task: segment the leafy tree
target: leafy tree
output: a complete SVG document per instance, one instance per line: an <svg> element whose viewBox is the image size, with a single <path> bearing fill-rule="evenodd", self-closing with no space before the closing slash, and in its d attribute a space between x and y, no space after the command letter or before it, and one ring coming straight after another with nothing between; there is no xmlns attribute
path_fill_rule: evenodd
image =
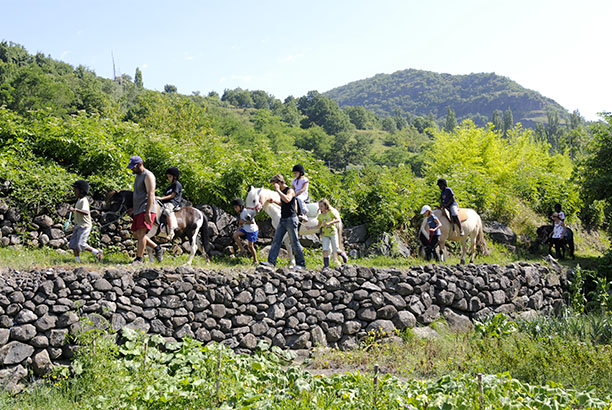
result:
<svg viewBox="0 0 612 410"><path fill-rule="evenodd" d="M334 101L322 95L315 91L311 91L305 96L298 99L298 108L305 117L301 122L302 128L308 128L315 124L321 126L329 135L337 135L340 133L350 131L352 126L349 118Z"/></svg>
<svg viewBox="0 0 612 410"><path fill-rule="evenodd" d="M144 87L143 82L142 73L141 71L137 66L136 70L134 80L135 85L139 88L141 89Z"/></svg>
<svg viewBox="0 0 612 410"><path fill-rule="evenodd" d="M434 129L434 130L438 128L438 126L432 118L428 117L420 116L418 116L413 119L412 125L417 129L419 133L424 133L429 129Z"/></svg>
<svg viewBox="0 0 612 410"><path fill-rule="evenodd" d="M385 117L382 121L382 129L387 132L392 133L397 131L397 124L394 118L392 117Z"/></svg>
<svg viewBox="0 0 612 410"><path fill-rule="evenodd" d="M296 100L292 97L290 98L288 97L283 104L275 109L275 114L279 115L284 122L292 126L296 127L300 126L302 116L297 106Z"/></svg>
<svg viewBox="0 0 612 410"><path fill-rule="evenodd" d="M549 143L553 149L558 150L559 148L559 141L561 133L561 129L559 117L558 112L548 111L547 115L546 136Z"/></svg>
<svg viewBox="0 0 612 410"><path fill-rule="evenodd" d="M450 133L454 131L454 130L457 126L457 122L455 113L453 109L449 107L447 111L447 115L444 127L444 130Z"/></svg>
<svg viewBox="0 0 612 410"><path fill-rule="evenodd" d="M590 126L593 137L592 141L588 148L587 156L579 162L579 166L576 172L576 177L579 184L582 188L582 194L586 204L596 201L602 201L605 205L608 222L612 216L612 113L600 113L602 120Z"/></svg>
<svg viewBox="0 0 612 410"><path fill-rule="evenodd" d="M396 123L396 126L398 130L402 130L403 129L409 125L409 123L403 113L399 108L397 108L393 110L393 114L392 116Z"/></svg>
<svg viewBox="0 0 612 410"><path fill-rule="evenodd" d="M248 90L244 90L240 88L237 88L233 90L226 89L221 99L236 107L243 108L248 108L253 107L254 104L252 99L251 94Z"/></svg>
<svg viewBox="0 0 612 410"><path fill-rule="evenodd" d="M271 98L269 96L265 91L260 90L256 90L251 92L251 98L253 102L253 107L257 109L269 109L270 107L270 102Z"/></svg>
<svg viewBox="0 0 612 410"><path fill-rule="evenodd" d="M514 124L513 115L511 110L508 106L508 109L504 112L503 121L503 136L507 138L509 130L514 126Z"/></svg>
<svg viewBox="0 0 612 410"><path fill-rule="evenodd" d="M211 91L208 93L208 97L216 99L220 99L220 98L219 94L215 91Z"/></svg>
<svg viewBox="0 0 612 410"><path fill-rule="evenodd" d="M503 132L504 125L501 112L500 110L496 109L495 111L494 109L492 116L491 121L494 127L494 130L498 132Z"/></svg>
<svg viewBox="0 0 612 410"><path fill-rule="evenodd" d="M357 129L362 130L373 129L375 121L375 116L371 113L367 111L364 107L360 106L356 107L348 107L344 108L344 112L349 116L351 122Z"/></svg>
<svg viewBox="0 0 612 410"><path fill-rule="evenodd" d="M297 136L294 144L299 148L310 151L313 153L316 158L330 158L332 145L334 138L326 134L324 130L320 127L316 125L306 130L302 130Z"/></svg>
<svg viewBox="0 0 612 410"><path fill-rule="evenodd" d="M173 85L169 84L166 84L164 87L164 92L169 93L177 93L177 87Z"/></svg>

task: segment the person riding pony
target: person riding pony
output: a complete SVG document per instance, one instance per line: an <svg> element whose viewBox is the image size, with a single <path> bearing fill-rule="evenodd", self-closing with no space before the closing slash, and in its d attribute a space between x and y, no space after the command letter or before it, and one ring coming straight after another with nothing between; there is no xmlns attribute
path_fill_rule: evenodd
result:
<svg viewBox="0 0 612 410"><path fill-rule="evenodd" d="M458 212L458 205L455 199L453 190L447 186L447 181L441 177L437 182L437 184L441 191L440 200L440 206L443 211L447 209L450 214L451 223L459 228L460 236L464 236L465 234L462 228L461 223Z"/></svg>

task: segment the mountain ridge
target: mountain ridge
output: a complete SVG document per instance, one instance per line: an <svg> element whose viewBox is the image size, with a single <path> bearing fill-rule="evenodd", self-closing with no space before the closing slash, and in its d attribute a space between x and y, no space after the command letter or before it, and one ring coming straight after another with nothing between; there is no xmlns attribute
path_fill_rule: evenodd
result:
<svg viewBox="0 0 612 410"><path fill-rule="evenodd" d="M453 109L458 120L471 119L479 126L491 122L494 110L503 112L509 108L513 114L515 122L520 122L526 127L533 127L538 123L545 123L548 111L557 112L562 120L569 114L567 110L552 99L544 96L536 91L525 88L510 78L492 73L475 73L458 75L415 69L397 70L391 74L380 73L368 78L351 82L324 92L323 95L332 98L342 107L351 106L363 106L381 116L393 115L398 111L415 116L427 116L431 113L437 122L443 121L449 108Z"/></svg>

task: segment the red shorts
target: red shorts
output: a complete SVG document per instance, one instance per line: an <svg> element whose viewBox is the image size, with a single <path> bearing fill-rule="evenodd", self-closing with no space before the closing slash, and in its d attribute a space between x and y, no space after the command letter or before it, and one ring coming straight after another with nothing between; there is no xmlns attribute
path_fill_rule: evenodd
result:
<svg viewBox="0 0 612 410"><path fill-rule="evenodd" d="M151 223L146 223L145 220L145 212L141 212L143 213L136 214L133 216L133 220L131 228L132 231L136 231L136 230L144 228L147 229L147 232L152 229L153 225L154 220L155 222L156 215L155 213L151 213Z"/></svg>

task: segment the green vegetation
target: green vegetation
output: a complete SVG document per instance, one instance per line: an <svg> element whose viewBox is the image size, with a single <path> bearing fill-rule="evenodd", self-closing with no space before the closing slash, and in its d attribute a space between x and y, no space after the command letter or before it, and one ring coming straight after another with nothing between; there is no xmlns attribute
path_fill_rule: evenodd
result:
<svg viewBox="0 0 612 410"><path fill-rule="evenodd" d="M182 343L165 343L161 336L146 337L129 330L123 332L124 344L120 347L102 331L91 330L80 333L77 340L80 346L72 367L72 375L68 367L58 367L44 382L32 386L18 397L0 393L0 407L5 408L67 410L81 408L112 409L184 409L188 408L251 409L309 409L314 408L337 409L447 409L502 408L506 409L567 408L606 409L608 400L601 390L575 391L550 382L542 386L534 386L504 374L479 376L475 374L449 375L425 381L400 379L391 375L354 372L329 376L315 376L295 365L291 353L260 342L258 352L252 356L239 355L220 345L212 344L205 346L196 341L186 340ZM407 347L418 343L414 340L406 342Z"/></svg>
<svg viewBox="0 0 612 410"><path fill-rule="evenodd" d="M491 73L481 73L465 75L452 75L412 69L408 69L389 74L379 74L370 78L353 82L333 89L325 93L341 106L362 106L380 116L390 116L398 111L413 116L432 116L435 121L442 123L446 117L450 106L459 121L470 119L481 126L495 119L495 111L506 111L504 118L508 117L513 125L512 118L528 127L534 127L536 123L546 123L547 112L557 113L564 119L569 115L561 105L535 91L526 89L508 78Z"/></svg>
<svg viewBox="0 0 612 410"><path fill-rule="evenodd" d="M608 315L585 315L577 316L569 314L556 318L543 317L532 321L519 320L514 322L500 314L482 323L476 323L475 329L462 333L453 332L443 323L433 324L440 337L426 339L417 337L411 329L400 333L401 339L389 343L373 337L365 340L359 348L351 351L324 350L317 352L310 366L315 369L336 368L371 369L375 363L398 377L434 379L445 375L458 373L475 374L479 373L492 374L505 372L524 383L553 386L582 390L595 389L597 396L602 398L612 394L612 380L607 376L612 370L612 352L610 345L612 334L612 317Z"/></svg>

